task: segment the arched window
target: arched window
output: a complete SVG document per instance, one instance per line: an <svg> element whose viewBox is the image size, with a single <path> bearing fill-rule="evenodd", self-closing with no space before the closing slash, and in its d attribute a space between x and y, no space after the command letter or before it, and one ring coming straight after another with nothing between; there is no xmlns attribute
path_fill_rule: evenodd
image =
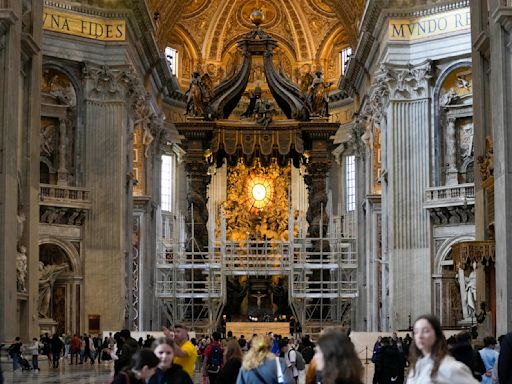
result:
<svg viewBox="0 0 512 384"><path fill-rule="evenodd" d="M346 70L349 62L349 60L352 54L352 49L351 47L347 47L343 49L342 49L340 53L341 73L342 76L345 75Z"/></svg>
<svg viewBox="0 0 512 384"><path fill-rule="evenodd" d="M165 50L165 56L172 74L177 77L178 77L178 51L175 49L171 47L166 47Z"/></svg>

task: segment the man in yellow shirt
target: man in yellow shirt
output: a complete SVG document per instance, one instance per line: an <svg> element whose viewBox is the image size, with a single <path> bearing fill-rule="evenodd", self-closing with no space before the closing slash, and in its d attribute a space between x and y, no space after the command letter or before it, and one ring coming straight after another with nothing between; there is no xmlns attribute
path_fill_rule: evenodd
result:
<svg viewBox="0 0 512 384"><path fill-rule="evenodd" d="M196 359L197 359L197 352L195 347L189 339L187 327L181 324L174 325L174 340L179 347L175 352L173 363L181 365L183 369L190 377L193 380ZM168 337L172 337L170 330L164 327L164 334Z"/></svg>

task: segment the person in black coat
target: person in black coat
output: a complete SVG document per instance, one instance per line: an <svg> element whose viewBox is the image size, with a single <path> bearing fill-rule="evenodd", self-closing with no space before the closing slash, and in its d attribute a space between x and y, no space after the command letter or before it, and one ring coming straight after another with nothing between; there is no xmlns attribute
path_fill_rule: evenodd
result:
<svg viewBox="0 0 512 384"><path fill-rule="evenodd" d="M154 375L156 368L159 364L159 360L152 350L148 349L141 349L131 356L131 362L130 366L125 368L119 372L117 376L114 377L112 384L146 384Z"/></svg>
<svg viewBox="0 0 512 384"><path fill-rule="evenodd" d="M189 375L184 371L180 365L173 363L176 349L180 347L171 339L166 337L160 337L154 343L154 353L159 359L159 363L155 373L149 381L149 384L193 384L193 383Z"/></svg>
<svg viewBox="0 0 512 384"><path fill-rule="evenodd" d="M220 370L215 383L209 383L212 384L235 384L241 367L243 356L243 352L238 342L233 339L229 341L224 349L224 367Z"/></svg>
<svg viewBox="0 0 512 384"><path fill-rule="evenodd" d="M403 383L404 379L405 358L395 345L393 345L389 337L383 337L381 341L381 347L379 352L376 357L375 367L375 371L373 379L373 384L385 384L394 383L399 384Z"/></svg>
<svg viewBox="0 0 512 384"><path fill-rule="evenodd" d="M512 332L509 332L502 340L500 344L500 352L498 360L498 375L500 384L512 384L512 366L510 363L512 360Z"/></svg>
<svg viewBox="0 0 512 384"><path fill-rule="evenodd" d="M471 344L472 338L470 332L462 332L453 337L451 337L447 340L449 352L456 360L461 362L468 366L476 380L481 381L482 379L482 375L486 370L482 360L478 351L475 351Z"/></svg>
<svg viewBox="0 0 512 384"><path fill-rule="evenodd" d="M60 357L63 347L63 342L62 342L57 334L54 334L52 338L50 343L51 345L51 350L53 358L53 368L57 368L59 367L59 363Z"/></svg>

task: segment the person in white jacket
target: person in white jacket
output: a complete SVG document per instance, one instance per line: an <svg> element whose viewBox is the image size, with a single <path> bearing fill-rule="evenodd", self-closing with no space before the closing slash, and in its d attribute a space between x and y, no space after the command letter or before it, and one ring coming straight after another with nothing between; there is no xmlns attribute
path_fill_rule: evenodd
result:
<svg viewBox="0 0 512 384"><path fill-rule="evenodd" d="M422 315L415 321L413 329L414 336L409 353L409 374L406 384L478 384L478 381L474 379L468 367L464 364L455 360L449 354L446 340L439 321L435 316L429 315Z"/></svg>

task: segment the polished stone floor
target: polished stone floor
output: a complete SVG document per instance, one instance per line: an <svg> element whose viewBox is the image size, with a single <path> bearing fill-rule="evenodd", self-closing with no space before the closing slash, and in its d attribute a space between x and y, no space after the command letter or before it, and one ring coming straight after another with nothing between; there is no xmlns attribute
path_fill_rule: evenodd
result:
<svg viewBox="0 0 512 384"><path fill-rule="evenodd" d="M110 384L112 380L112 376L113 370L112 365L96 364L92 365L88 363L81 365L69 365L66 361L57 369L50 368L45 360L40 362L41 371L26 371L22 372L20 368L15 372L12 371L12 364L4 354L0 363L3 371L5 384L67 384L71 383L76 384ZM373 371L373 364L364 365L365 369L363 382L368 384L372 383ZM194 378L194 383L199 384L203 384L198 372Z"/></svg>

